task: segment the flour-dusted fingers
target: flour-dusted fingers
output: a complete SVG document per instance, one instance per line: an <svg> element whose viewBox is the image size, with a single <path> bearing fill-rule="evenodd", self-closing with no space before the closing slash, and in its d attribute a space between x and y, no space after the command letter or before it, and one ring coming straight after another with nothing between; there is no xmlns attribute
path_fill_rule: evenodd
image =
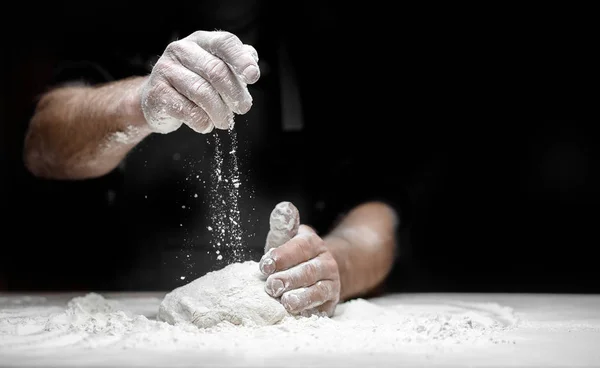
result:
<svg viewBox="0 0 600 368"><path fill-rule="evenodd" d="M258 63L259 59L258 53L256 49L252 46L247 44L245 44L244 47L247 52L250 53L250 54L254 60L254 61Z"/></svg>
<svg viewBox="0 0 600 368"><path fill-rule="evenodd" d="M252 84L258 81L260 77L260 70L258 64L258 57L255 49L247 47L238 37L231 33L224 31L215 31L211 32L203 31L197 31L186 38L195 42L200 46L212 54L220 58L232 67L235 73L242 78L245 83Z"/></svg>
<svg viewBox="0 0 600 368"><path fill-rule="evenodd" d="M228 128L233 120L233 113L213 86L204 78L180 64L173 54L191 46L187 44L175 42L169 45L167 49L154 66L151 74L142 90L142 110L149 125L156 131L162 133L168 133L179 128L174 122L170 125L166 124L172 121L185 124L197 132L206 133L211 131L213 126L223 129ZM181 106L190 106L194 104L198 108L192 108L187 111L183 110ZM184 104L183 99L190 102Z"/></svg>
<svg viewBox="0 0 600 368"><path fill-rule="evenodd" d="M339 300L339 296L340 284L339 280L324 280L306 288L302 288L289 291L283 294L281 298L281 303L288 312L293 314L297 314L314 309L320 310L319 307L329 302L336 304Z"/></svg>
<svg viewBox="0 0 600 368"><path fill-rule="evenodd" d="M334 315L334 313L339 301L339 297L338 299L331 300L315 308L311 309L306 309L301 312L300 311L300 315L306 316L310 316L314 314L324 314L330 317Z"/></svg>
<svg viewBox="0 0 600 368"><path fill-rule="evenodd" d="M300 217L298 209L290 202L286 201L277 204L270 214L269 223L270 229L267 236L264 253L267 253L270 249L278 247L284 244L294 237L298 232L300 224Z"/></svg>
<svg viewBox="0 0 600 368"><path fill-rule="evenodd" d="M177 91L204 111L214 126L220 129L227 129L233 121L233 112L221 98L215 88L207 80L186 68L180 65L175 64L170 66L163 72L165 80ZM188 124L188 121L184 120L184 123Z"/></svg>
<svg viewBox="0 0 600 368"><path fill-rule="evenodd" d="M168 54L184 67L207 81L218 93L218 94L233 112L240 114L244 114L249 111L252 105L252 98L249 92L246 84L241 81L227 63L218 57L210 53L192 41L185 39L177 43L172 43L171 48L167 48ZM189 84L193 85L194 80L190 80Z"/></svg>
<svg viewBox="0 0 600 368"><path fill-rule="evenodd" d="M262 273L266 276L268 276L276 272L283 271L312 259L327 251L324 241L308 226L300 225L297 235L289 241L279 247L270 249L261 259L259 266Z"/></svg>
<svg viewBox="0 0 600 368"><path fill-rule="evenodd" d="M324 280L337 280L339 277L337 263L328 251L312 259L283 271L272 274L266 279L265 289L268 294L274 297L279 297L284 293L291 290L308 287Z"/></svg>
<svg viewBox="0 0 600 368"><path fill-rule="evenodd" d="M186 124L196 132L207 133L215 129L229 129L233 124L234 114L244 114L249 111L252 105L252 98L246 84L256 82L260 76L257 51L251 45L244 45L234 34L218 31L212 32L198 31L185 38L170 43L158 60L141 89L141 109L148 124L155 132L168 133L178 129L182 124ZM191 104L197 105L198 109L192 108Z"/></svg>
<svg viewBox="0 0 600 368"><path fill-rule="evenodd" d="M195 131L201 133L207 133L213 130L214 126L205 111L199 107L177 91L165 80L154 81L143 101L142 106L148 124L155 132L168 133L177 129L184 123L191 127Z"/></svg>
<svg viewBox="0 0 600 368"><path fill-rule="evenodd" d="M322 238L310 227L306 225L297 225L297 235L287 241L290 229L294 227L294 218L289 211L280 211L288 205L283 203L279 211L274 209L270 224L271 232L278 234L267 238L266 252L259 263L259 267L262 273L267 276L264 289L266 293L274 298L278 298L287 311L294 314L326 313L331 316L339 300L341 287L338 264ZM285 243L279 246L283 240Z"/></svg>

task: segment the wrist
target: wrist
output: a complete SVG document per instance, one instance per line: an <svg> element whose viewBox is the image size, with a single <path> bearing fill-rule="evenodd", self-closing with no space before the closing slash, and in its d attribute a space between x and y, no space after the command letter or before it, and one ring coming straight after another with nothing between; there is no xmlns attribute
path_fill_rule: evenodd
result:
<svg viewBox="0 0 600 368"><path fill-rule="evenodd" d="M352 269L352 259L349 251L352 245L350 241L344 237L334 233L330 233L325 237L323 239L329 251L332 255L337 264L340 278L340 299L344 300L349 293L348 276Z"/></svg>
<svg viewBox="0 0 600 368"><path fill-rule="evenodd" d="M142 109L142 92L144 84L147 78L145 77L134 77L124 81L127 85L126 91L122 106L123 115L127 117L127 124L131 127L135 128L146 135L152 132L151 128L147 122Z"/></svg>

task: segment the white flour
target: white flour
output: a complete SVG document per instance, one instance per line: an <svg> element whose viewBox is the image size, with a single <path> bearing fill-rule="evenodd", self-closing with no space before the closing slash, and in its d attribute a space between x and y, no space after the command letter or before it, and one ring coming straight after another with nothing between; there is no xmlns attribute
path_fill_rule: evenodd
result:
<svg viewBox="0 0 600 368"><path fill-rule="evenodd" d="M410 304L390 306L380 306L366 300L358 299L339 305L333 318L321 317L286 317L278 324L267 326L238 326L225 322L202 330L191 324L173 325L154 319L161 298L107 300L101 295L92 293L69 301L67 307L36 305L34 300L24 301L20 304L0 302L0 354L24 350L47 351L58 348L95 349L150 349L158 351L170 351L217 352L221 354L261 354L265 356L299 352L314 354L327 352L342 353L398 353L399 350L413 353L424 350L457 348L474 344L515 343L502 338L502 332L515 326L516 321L511 309L494 304Z"/></svg>
<svg viewBox="0 0 600 368"><path fill-rule="evenodd" d="M209 195L209 207L211 224L207 229L212 234L212 247L218 252L228 251L226 263L242 261L245 257L243 242L243 231L241 221L241 213L238 205L240 181L240 172L236 153L237 149L237 133L232 127L228 130L229 142L222 142L218 134L214 135L215 150L212 163L211 183ZM229 151L224 151L225 143L230 143ZM219 260L223 259L221 254Z"/></svg>

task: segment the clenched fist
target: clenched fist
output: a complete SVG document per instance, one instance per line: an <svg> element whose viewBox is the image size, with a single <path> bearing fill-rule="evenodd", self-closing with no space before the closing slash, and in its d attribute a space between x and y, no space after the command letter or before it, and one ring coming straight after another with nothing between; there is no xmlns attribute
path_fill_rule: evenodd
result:
<svg viewBox="0 0 600 368"><path fill-rule="evenodd" d="M143 113L152 130L159 133L168 133L178 129L183 123L198 133L210 133L214 128L227 129L232 125L234 114L246 114L252 106L252 98L246 85L255 83L260 77L257 52L252 46L243 44L239 38L231 33L220 31L209 32L205 31L198 31L185 38L170 43L154 67L142 90L141 105Z"/></svg>
<svg viewBox="0 0 600 368"><path fill-rule="evenodd" d="M265 291L274 298L279 298L283 306L292 314L309 315L316 313L322 313L332 316L339 301L341 288L339 271L337 263L321 237L315 233L313 229L305 225L299 225L299 216L298 211L290 202L281 202L273 211L271 215L271 230L268 237L264 255L259 264L260 270L267 278L265 286ZM275 244L278 240L283 243Z"/></svg>

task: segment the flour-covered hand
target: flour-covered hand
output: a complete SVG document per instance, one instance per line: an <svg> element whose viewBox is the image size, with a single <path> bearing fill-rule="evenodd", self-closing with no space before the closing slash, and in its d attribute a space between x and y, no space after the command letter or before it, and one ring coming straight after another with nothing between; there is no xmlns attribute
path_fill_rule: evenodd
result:
<svg viewBox="0 0 600 368"><path fill-rule="evenodd" d="M337 263L321 237L311 228L305 225L300 225L296 236L279 247L269 249L262 258L259 264L261 272L268 277L265 286L266 292L273 297L278 298L287 311L293 314L310 315L316 313L324 313L329 316L333 315L336 306L340 298L340 277Z"/></svg>
<svg viewBox="0 0 600 368"><path fill-rule="evenodd" d="M170 43L155 65L141 92L141 109L148 123L155 132L168 133L178 129L182 124L186 124L196 132L207 133L215 128L228 129L233 122L234 114L246 114L252 106L252 98L246 85L255 83L260 77L257 52L252 46L244 44L238 37L228 32L218 31L211 32L198 31L186 37Z"/></svg>

